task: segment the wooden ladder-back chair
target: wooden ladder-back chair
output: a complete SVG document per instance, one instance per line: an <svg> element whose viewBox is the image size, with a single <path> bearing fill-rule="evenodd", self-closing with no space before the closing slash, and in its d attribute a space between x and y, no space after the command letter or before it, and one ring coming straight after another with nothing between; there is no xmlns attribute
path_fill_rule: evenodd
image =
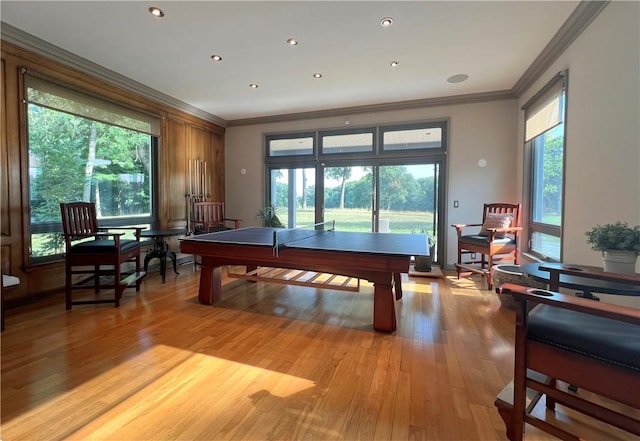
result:
<svg viewBox="0 0 640 441"><path fill-rule="evenodd" d="M121 238L125 233L112 233L98 227L95 204L84 202L60 203L64 237L66 246L65 295L66 310L71 309L74 304L113 303L118 307L124 290L135 283L136 291L140 289L141 278L145 275L140 269L140 253L141 245L139 238L141 227L108 227L112 229L124 229L135 230L135 240ZM115 289L115 295L114 299L86 299L73 301L72 290L92 288L92 285L97 295L103 289ZM134 262L136 271L130 272L122 272L122 265L127 262ZM74 281L74 276L80 274L92 274L84 279ZM103 283L102 276L111 276L109 282ZM87 283L93 279L93 285Z"/></svg>
<svg viewBox="0 0 640 441"><path fill-rule="evenodd" d="M488 289L492 290L493 284L491 278L491 269L494 264L506 261L511 261L517 265L519 261L519 247L521 227L521 204L503 203L484 204L482 223L470 224L453 224L457 234L458 248L457 261L455 265L458 278L476 273L481 274L486 278ZM477 231L473 233L464 230L473 226ZM476 259L469 259L465 257L476 254Z"/></svg>
<svg viewBox="0 0 640 441"><path fill-rule="evenodd" d="M233 229L238 229L240 226L240 220L227 218L225 217L224 208L224 203L220 202L206 201L202 201L193 203L193 230L194 234L201 234Z"/></svg>
<svg viewBox="0 0 640 441"><path fill-rule="evenodd" d="M636 274L619 274L561 266L541 265L539 270L550 271L550 291L509 284L505 284L498 288L499 292L512 294L518 304L516 310L514 380L498 395L495 404L506 425L508 438L512 441L523 440L526 422L561 439L578 440L581 434L570 433L573 429L563 425L567 418L556 418L553 414L557 403L592 418L640 436L640 331L640 310L576 296L557 293L559 274L636 286L640 286L640 276ZM546 414L533 413L536 404L542 394L546 395ZM601 439L607 438L607 434L602 432Z"/></svg>

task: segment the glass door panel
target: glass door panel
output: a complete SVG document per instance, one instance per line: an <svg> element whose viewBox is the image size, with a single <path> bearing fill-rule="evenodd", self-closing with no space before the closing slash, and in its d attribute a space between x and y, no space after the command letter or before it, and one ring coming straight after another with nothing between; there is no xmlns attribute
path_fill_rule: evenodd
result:
<svg viewBox="0 0 640 441"><path fill-rule="evenodd" d="M433 237L437 236L438 226L438 184L439 164L432 163L428 164L387 165L379 166L379 199L378 232L428 234Z"/></svg>
<svg viewBox="0 0 640 441"><path fill-rule="evenodd" d="M336 230L343 231L372 232L373 194L373 167L351 166L345 167L325 167L324 172L324 221L336 220Z"/></svg>
<svg viewBox="0 0 640 441"><path fill-rule="evenodd" d="M271 203L277 207L277 214L283 224L289 228L295 228L296 226L309 225L315 223L315 168L297 168L293 169L272 169L270 182L271 186L270 192L271 198Z"/></svg>

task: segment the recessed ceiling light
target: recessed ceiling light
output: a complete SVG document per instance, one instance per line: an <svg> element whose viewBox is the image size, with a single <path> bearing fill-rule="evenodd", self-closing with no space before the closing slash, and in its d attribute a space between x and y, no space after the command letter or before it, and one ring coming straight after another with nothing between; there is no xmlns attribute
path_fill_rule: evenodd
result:
<svg viewBox="0 0 640 441"><path fill-rule="evenodd" d="M299 45L298 44L298 40L294 38L289 38L287 41L287 43L291 46Z"/></svg>
<svg viewBox="0 0 640 441"><path fill-rule="evenodd" d="M380 25L383 27L390 27L393 23L393 19L390 17L385 17L387 18L383 18L380 22Z"/></svg>
<svg viewBox="0 0 640 441"><path fill-rule="evenodd" d="M320 73L314 73L313 76L315 78L321 78L322 76L322 74Z"/></svg>
<svg viewBox="0 0 640 441"><path fill-rule="evenodd" d="M255 89L259 87L258 84L254 83L252 83L248 86L251 88Z"/></svg>
<svg viewBox="0 0 640 441"><path fill-rule="evenodd" d="M457 75L453 75L448 78L447 77L447 82L452 83L460 83L466 81L469 77L469 75L465 74L455 74Z"/></svg>
<svg viewBox="0 0 640 441"><path fill-rule="evenodd" d="M160 8L156 7L150 7L149 10L150 13L155 17L159 18L164 17L165 14L164 13Z"/></svg>
<svg viewBox="0 0 640 441"><path fill-rule="evenodd" d="M223 58L219 55L215 54L211 56L211 59L215 61L221 61L222 59Z"/></svg>
<svg viewBox="0 0 640 441"><path fill-rule="evenodd" d="M390 66L393 67L395 67L399 65L399 62L397 61L392 61L391 63L390 61Z"/></svg>

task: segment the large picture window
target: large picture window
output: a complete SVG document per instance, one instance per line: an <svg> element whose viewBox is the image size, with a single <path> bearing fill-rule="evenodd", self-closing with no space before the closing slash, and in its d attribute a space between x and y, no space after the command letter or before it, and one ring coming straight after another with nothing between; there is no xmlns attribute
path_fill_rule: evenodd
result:
<svg viewBox="0 0 640 441"><path fill-rule="evenodd" d="M56 258L65 250L61 235L60 202L86 201L95 203L101 226L149 225L153 224L153 198L152 185L159 121L155 118L88 95L32 75L25 74L29 180L29 222L31 261L36 262Z"/></svg>
<svg viewBox="0 0 640 441"><path fill-rule="evenodd" d="M528 251L534 255L545 260L562 261L562 231L563 211L565 123L567 72L563 71L558 75L523 107L525 111L525 150L529 163L528 195L529 207L528 230L529 236Z"/></svg>

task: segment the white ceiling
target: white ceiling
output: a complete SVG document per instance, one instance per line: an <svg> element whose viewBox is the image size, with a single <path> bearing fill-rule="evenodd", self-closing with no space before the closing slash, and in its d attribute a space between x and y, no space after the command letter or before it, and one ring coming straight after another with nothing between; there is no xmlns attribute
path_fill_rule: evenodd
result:
<svg viewBox="0 0 640 441"><path fill-rule="evenodd" d="M580 2L574 1L260 1L256 2L188 1L13 1L1 0L0 18L3 22L90 61L226 121L312 111L479 93L511 90ZM457 74L468 74L468 81L455 84L448 83L446 78ZM148 11L149 6L158 6L165 12L165 18L154 18ZM395 22L388 28L382 28L380 19L391 16ZM296 37L301 44L293 47L286 44L289 37ZM211 54L220 54L224 59L217 63L211 60ZM396 68L389 67L391 60L400 62ZM312 78L315 71L323 74L321 79ZM249 83L259 84L257 89L250 89Z"/></svg>

